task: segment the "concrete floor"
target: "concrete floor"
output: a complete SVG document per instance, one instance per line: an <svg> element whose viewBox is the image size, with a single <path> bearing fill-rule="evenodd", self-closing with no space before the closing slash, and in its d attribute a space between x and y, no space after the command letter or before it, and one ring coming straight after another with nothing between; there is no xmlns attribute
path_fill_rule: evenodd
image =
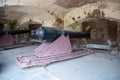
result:
<svg viewBox="0 0 120 80"><path fill-rule="evenodd" d="M46 67L42 67L38 66L24 69L21 69L17 66L16 61L16 56L18 55L25 54L23 55L33 54L33 51L36 46L28 46L30 47L25 47L8 50L4 51L0 51L0 80L120 80L120 54L118 55L111 53L113 54L107 54L106 52L102 51L98 51L94 54L89 55L74 59L63 61L51 64Z"/></svg>

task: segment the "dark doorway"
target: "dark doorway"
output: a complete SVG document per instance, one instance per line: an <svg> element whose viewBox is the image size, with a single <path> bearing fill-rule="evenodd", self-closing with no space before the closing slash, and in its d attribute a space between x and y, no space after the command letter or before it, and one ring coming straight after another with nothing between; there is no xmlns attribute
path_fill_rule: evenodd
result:
<svg viewBox="0 0 120 80"><path fill-rule="evenodd" d="M2 23L0 23L0 31L2 31L4 27L4 24Z"/></svg>

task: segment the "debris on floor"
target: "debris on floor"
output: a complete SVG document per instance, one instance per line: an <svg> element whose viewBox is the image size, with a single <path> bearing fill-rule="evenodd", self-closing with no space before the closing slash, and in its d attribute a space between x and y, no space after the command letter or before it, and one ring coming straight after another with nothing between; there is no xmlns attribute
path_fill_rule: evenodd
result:
<svg viewBox="0 0 120 80"><path fill-rule="evenodd" d="M71 44L69 38L69 36L67 36L61 35L60 37L53 42L51 43L43 43L35 49L34 53L33 55L21 56L21 55L17 57L17 60L16 58L17 63L21 68L33 66L37 65L46 66L48 64L55 62L64 60L78 57L90 54L91 54L94 52L90 49L83 48L76 50L72 50Z"/></svg>

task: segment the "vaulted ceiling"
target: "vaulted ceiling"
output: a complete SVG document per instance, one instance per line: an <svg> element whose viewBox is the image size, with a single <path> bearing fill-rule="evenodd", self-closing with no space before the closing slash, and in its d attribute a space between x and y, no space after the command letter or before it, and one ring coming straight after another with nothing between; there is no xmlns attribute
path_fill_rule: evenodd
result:
<svg viewBox="0 0 120 80"><path fill-rule="evenodd" d="M43 25L48 26L53 26L53 24L57 24L54 26L60 26L61 23L58 23L63 21L62 26L67 26L73 23L74 21L72 19L73 17L77 18L78 17L80 18L76 20L79 20L87 17L87 13L91 13L95 10L93 9L99 9L99 10L104 12L105 13L105 17L110 17L120 19L120 14L119 16L120 10L120 0L0 0L0 7L1 5L0 12L0 18L12 20L17 20L19 26L26 22L29 22L29 20L32 20L39 23L43 23ZM57 21L59 22L56 22Z"/></svg>

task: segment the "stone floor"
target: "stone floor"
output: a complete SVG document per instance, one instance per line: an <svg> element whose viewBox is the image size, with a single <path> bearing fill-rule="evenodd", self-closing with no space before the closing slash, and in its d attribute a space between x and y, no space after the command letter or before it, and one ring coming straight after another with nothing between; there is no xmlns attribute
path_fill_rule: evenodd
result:
<svg viewBox="0 0 120 80"><path fill-rule="evenodd" d="M49 65L46 67L37 66L24 69L19 68L16 63L16 56L19 55L23 54L26 55L33 54L33 50L38 46L33 45L32 46L19 48L9 50L1 51L0 52L0 80L120 80L120 52L118 56L115 52L113 52L110 54L109 54L104 51L95 51L95 54L93 54L77 58L69 60L53 63Z"/></svg>

